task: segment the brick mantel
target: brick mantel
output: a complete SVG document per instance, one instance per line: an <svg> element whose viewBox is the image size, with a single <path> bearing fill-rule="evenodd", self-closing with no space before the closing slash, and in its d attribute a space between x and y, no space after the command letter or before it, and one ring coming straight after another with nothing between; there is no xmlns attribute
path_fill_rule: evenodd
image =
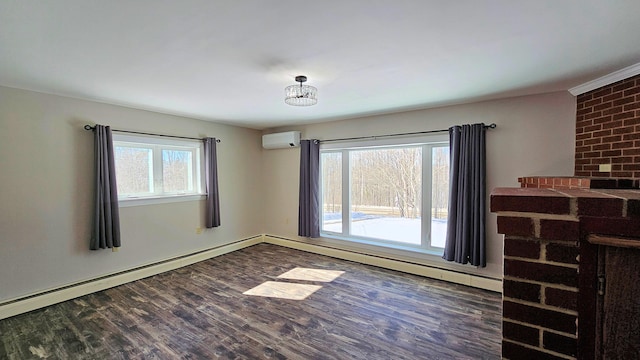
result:
<svg viewBox="0 0 640 360"><path fill-rule="evenodd" d="M575 359L579 354L578 343L594 343L589 328L594 320L588 311L596 306L589 294L593 293L593 279L595 264L592 246L585 244L587 235L592 234L640 238L640 190L549 188L496 188L491 195L491 211L498 214L498 232L505 235L504 246L503 335L503 357L509 359Z"/></svg>
<svg viewBox="0 0 640 360"><path fill-rule="evenodd" d="M640 180L636 179L622 178L596 178L568 176L555 177L543 176L518 177L518 181L522 188L533 188L570 189L636 189L640 188Z"/></svg>

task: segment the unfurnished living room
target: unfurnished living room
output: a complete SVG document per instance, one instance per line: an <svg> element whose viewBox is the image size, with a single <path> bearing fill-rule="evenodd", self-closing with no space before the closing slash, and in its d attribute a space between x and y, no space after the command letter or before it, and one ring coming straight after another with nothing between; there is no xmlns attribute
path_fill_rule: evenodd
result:
<svg viewBox="0 0 640 360"><path fill-rule="evenodd" d="M639 359L640 349L640 215L640 2L633 0L450 1L386 0L302 1L276 0L203 1L1 0L0 15L0 359Z"/></svg>

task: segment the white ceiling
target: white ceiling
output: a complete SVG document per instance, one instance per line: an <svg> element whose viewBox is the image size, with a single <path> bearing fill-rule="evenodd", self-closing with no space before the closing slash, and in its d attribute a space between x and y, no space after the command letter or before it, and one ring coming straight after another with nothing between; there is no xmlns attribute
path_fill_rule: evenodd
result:
<svg viewBox="0 0 640 360"><path fill-rule="evenodd" d="M260 129L283 125L300 124L510 96L565 90L640 61L640 0L324 0L320 1L286 0L112 0L1 0L0 5L0 85L93 100ZM294 83L295 75L308 75L308 84L318 87L319 104L312 107L294 107L284 104L284 87Z"/></svg>

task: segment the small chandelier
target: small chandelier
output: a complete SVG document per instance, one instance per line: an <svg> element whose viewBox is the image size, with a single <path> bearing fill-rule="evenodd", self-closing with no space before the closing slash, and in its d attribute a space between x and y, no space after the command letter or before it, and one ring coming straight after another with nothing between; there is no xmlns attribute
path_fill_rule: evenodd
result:
<svg viewBox="0 0 640 360"><path fill-rule="evenodd" d="M317 88L307 85L302 84L307 81L307 77L302 75L295 77L295 81L301 83L298 85L290 85L285 88L285 103L290 105L297 106L309 106L317 104Z"/></svg>

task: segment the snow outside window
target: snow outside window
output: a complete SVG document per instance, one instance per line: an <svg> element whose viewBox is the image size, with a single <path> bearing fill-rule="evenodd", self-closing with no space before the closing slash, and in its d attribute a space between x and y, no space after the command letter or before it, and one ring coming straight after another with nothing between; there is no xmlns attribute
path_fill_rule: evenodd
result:
<svg viewBox="0 0 640 360"><path fill-rule="evenodd" d="M372 143L356 146L332 144L321 148L321 232L323 236L384 246L420 249L436 254L441 254L444 247L447 223L449 180L449 142L439 136L416 142L397 144L398 140Z"/></svg>

